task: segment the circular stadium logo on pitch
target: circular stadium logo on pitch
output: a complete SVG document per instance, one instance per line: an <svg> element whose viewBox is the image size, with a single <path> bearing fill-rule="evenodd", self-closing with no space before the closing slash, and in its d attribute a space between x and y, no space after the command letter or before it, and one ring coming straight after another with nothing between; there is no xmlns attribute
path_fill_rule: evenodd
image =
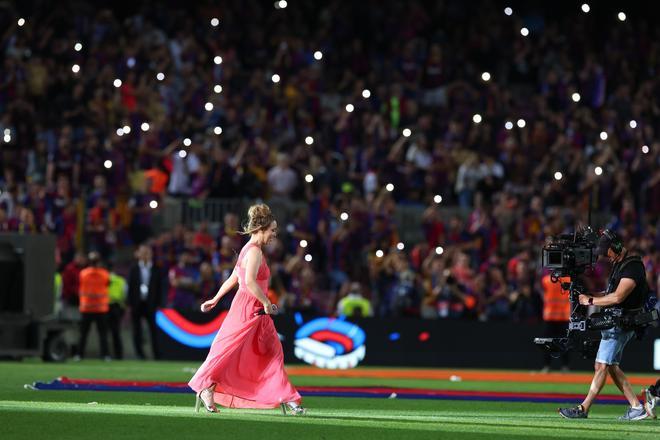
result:
<svg viewBox="0 0 660 440"><path fill-rule="evenodd" d="M295 348L294 353L297 358L309 364L328 369L346 369L355 367L359 362L363 360L366 352L365 345L366 334L361 328L354 324L339 319L323 317L315 319L305 324L296 332L294 344Z"/></svg>

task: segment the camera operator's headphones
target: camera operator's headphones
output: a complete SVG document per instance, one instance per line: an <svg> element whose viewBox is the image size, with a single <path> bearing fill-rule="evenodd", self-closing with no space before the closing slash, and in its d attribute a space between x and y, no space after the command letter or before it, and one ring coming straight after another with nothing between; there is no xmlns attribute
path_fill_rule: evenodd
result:
<svg viewBox="0 0 660 440"><path fill-rule="evenodd" d="M609 247L617 254L621 254L623 247L623 241L619 235L616 232L609 229L603 230L602 235L606 237L610 242Z"/></svg>

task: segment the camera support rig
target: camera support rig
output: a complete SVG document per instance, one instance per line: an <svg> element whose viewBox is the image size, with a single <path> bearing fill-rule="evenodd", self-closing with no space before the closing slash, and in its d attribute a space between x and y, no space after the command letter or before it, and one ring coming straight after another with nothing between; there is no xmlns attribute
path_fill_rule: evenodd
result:
<svg viewBox="0 0 660 440"><path fill-rule="evenodd" d="M565 338L535 338L533 343L550 352L552 356L557 357L563 353L570 351L579 351L586 358L595 355L600 338L600 336L588 332L595 329L593 319L587 316L587 308L579 304L579 295L587 291L579 277L586 269L586 267L568 268L563 267L554 269L550 276L552 282L561 282L562 291L568 291L570 310L570 316ZM565 282L560 279L568 277L571 281ZM597 329L603 329L599 325Z"/></svg>

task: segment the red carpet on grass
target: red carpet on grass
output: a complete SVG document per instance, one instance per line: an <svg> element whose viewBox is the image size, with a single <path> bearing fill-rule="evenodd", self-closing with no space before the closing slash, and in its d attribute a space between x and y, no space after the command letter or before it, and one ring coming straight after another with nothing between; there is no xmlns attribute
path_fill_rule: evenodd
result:
<svg viewBox="0 0 660 440"><path fill-rule="evenodd" d="M338 387L316 386L302 386L297 388L302 396L355 397L381 398L428 399L453 400L497 401L550 403L571 402L580 400L583 396L578 394L564 393L538 393L450 390L424 389L418 388L380 387ZM65 377L61 377L49 383L33 383L32 388L42 390L112 391L182 393L192 393L186 382L167 382L93 379L73 379ZM626 399L621 395L602 395L597 399L601 403L609 403L616 404L625 403Z"/></svg>

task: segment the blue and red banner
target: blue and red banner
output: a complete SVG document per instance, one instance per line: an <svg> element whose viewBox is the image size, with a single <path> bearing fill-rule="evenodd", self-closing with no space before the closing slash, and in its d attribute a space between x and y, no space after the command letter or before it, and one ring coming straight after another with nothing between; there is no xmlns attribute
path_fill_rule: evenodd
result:
<svg viewBox="0 0 660 440"><path fill-rule="evenodd" d="M224 311L210 321L205 323L195 323L187 319L176 310L164 308L157 310L155 320L158 327L170 337L183 345L194 348L206 348L210 347L228 312Z"/></svg>

